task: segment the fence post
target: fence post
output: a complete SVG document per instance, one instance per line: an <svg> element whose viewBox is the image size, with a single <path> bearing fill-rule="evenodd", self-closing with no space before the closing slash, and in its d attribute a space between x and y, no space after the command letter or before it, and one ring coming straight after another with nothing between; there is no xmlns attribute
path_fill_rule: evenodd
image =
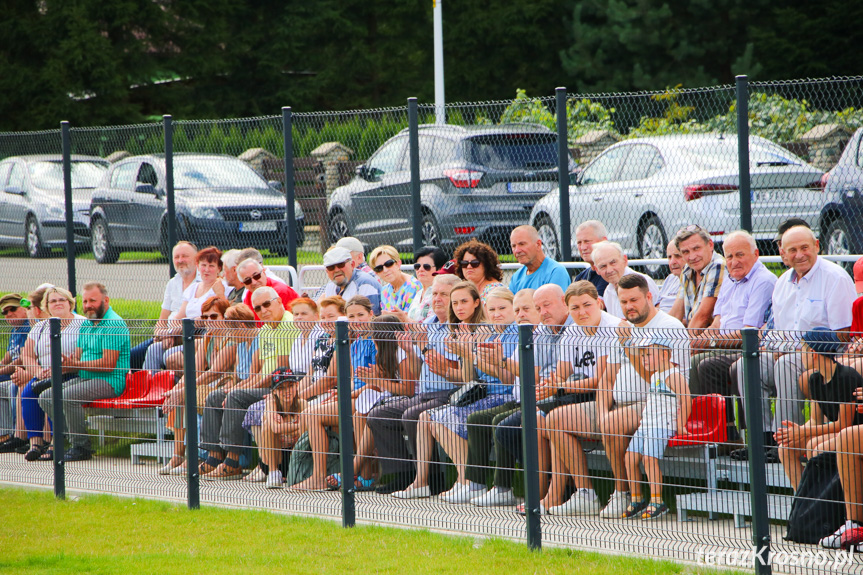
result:
<svg viewBox="0 0 863 575"><path fill-rule="evenodd" d="M54 456L54 492L57 499L65 499L65 470L64 466L65 448L65 420L63 408L63 391L61 333L61 324L60 319L55 317L49 319L51 365L52 409Z"/></svg>
<svg viewBox="0 0 863 575"><path fill-rule="evenodd" d="M171 115L163 115L165 167L167 214L167 251L169 267L169 278L172 278L176 273L171 255L171 251L177 242L176 217L173 165L173 128Z"/></svg>
<svg viewBox="0 0 863 575"><path fill-rule="evenodd" d="M569 158L566 101L566 87L557 87L556 92L556 106L558 141L558 172L560 219L560 235L561 239L560 250L561 261L567 262L572 260L571 245L571 232L569 187L570 183L569 172Z"/></svg>
<svg viewBox="0 0 863 575"><path fill-rule="evenodd" d="M525 511L528 549L537 550L541 549L541 535L540 512L537 427L536 412L536 387L534 363L533 325L520 325L519 330L519 374L521 390L523 460L525 483Z"/></svg>
<svg viewBox="0 0 863 575"><path fill-rule="evenodd" d="M744 392L746 399L747 442L750 479L750 496L752 516L752 536L756 554L754 559L755 573L759 575L769 575L772 571L770 564L770 529L767 505L767 494L763 427L761 411L761 389L757 329L745 328L742 332L742 346L743 354ZM759 553L763 547L767 550L763 553ZM759 558L763 558L763 564Z"/></svg>
<svg viewBox="0 0 863 575"><path fill-rule="evenodd" d="M297 241L296 216L294 204L295 198L295 190L293 156L292 127L292 108L287 106L282 108L283 118L284 162L284 171L285 179L284 190L286 198L286 220L288 240L288 264L297 270Z"/></svg>
<svg viewBox="0 0 863 575"><path fill-rule="evenodd" d="M411 198L413 241L413 250L415 254L423 246L422 219L420 189L420 162L418 146L418 103L417 98L411 96L408 100L409 142L410 176L411 182Z"/></svg>
<svg viewBox="0 0 863 575"><path fill-rule="evenodd" d="M71 167L71 146L70 123L62 120L61 125L62 164L64 191L66 239L67 278L68 288L74 298L77 294L76 285L76 270L75 265L76 247L74 239L74 208L72 200Z"/></svg>
<svg viewBox="0 0 863 575"><path fill-rule="evenodd" d="M188 501L187 505L190 510L199 509L200 505L199 480L198 455L198 439L196 394L195 331L193 319L185 318L182 322L183 356L184 360L184 376L186 435Z"/></svg>
<svg viewBox="0 0 863 575"><path fill-rule="evenodd" d="M739 184L740 210L740 228L752 232L751 191L750 177L749 146L748 103L748 79L746 75L738 75L736 79L736 96L738 140Z"/></svg>
<svg viewBox="0 0 863 575"><path fill-rule="evenodd" d="M353 466L353 435L351 393L351 370L350 347L348 335L348 322L341 317L336 323L337 396L338 400L341 488L342 496L342 521L343 527L353 527L355 523L355 494Z"/></svg>

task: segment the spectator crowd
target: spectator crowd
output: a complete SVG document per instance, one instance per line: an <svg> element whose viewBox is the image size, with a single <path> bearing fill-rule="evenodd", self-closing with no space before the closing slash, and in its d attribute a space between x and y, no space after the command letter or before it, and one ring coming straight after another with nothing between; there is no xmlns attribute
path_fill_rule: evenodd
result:
<svg viewBox="0 0 863 575"><path fill-rule="evenodd" d="M365 246L355 238L342 238L322 256L328 283L315 293L299 293L266 267L257 249L221 251L180 242L171 251L176 274L166 285L160 315L150 338L134 346L128 324L112 307L107 286L93 281L82 287L80 316L73 295L64 288L45 284L28 294L7 294L0 298L0 312L11 329L7 351L0 364L0 453L21 453L27 461L53 460L50 318L60 318L64 413L70 444L65 461L83 461L93 457L84 404L123 395L129 372L169 373L175 382L162 403L174 436L173 455L158 473L179 476L195 465L204 480L260 482L268 489L328 490L350 481L358 489L410 500L438 495L445 503L516 507L512 476L522 455L519 326L532 326L542 514L651 519L667 514L660 463L673 436L686 436L694 397L721 394L732 459L751 457L740 438L746 426L744 404L755 400L762 422L766 463L781 463L795 489L809 457L824 451L836 451L846 502L847 522L821 545L838 548L842 532L863 526L863 363L858 356L863 339L863 262L855 264L853 281L844 268L820 256L817 238L802 219L781 224L775 240L785 269L779 276L760 260L756 240L745 230L724 234L720 255L709 232L694 224L679 230L667 245L669 275L658 285L652 276L632 269L621 245L609 240L603 223L589 220L575 228L576 247L587 267L572 278L566 267L545 255L537 229L519 226L510 235L511 255L521 266L506 282L498 252L475 238L457 247L451 259L438 247L426 247L412 255L414 275L403 272L400 252L390 245L376 246L366 257ZM352 477L340 477L336 460L339 421L335 329L342 317L348 322L354 460ZM195 392L203 457L185 451L185 387L181 319L195 320ZM761 397L746 396L740 334L748 327L759 332ZM593 487L584 450L601 442L614 477L614 492L603 502ZM435 445L439 445L457 469L456 483L446 486ZM257 466L247 473L248 451L258 449Z"/></svg>

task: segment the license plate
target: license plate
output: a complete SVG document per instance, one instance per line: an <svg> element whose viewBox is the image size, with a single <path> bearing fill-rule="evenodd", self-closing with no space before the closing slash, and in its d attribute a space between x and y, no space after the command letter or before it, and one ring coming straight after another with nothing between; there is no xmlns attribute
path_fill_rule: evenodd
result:
<svg viewBox="0 0 863 575"><path fill-rule="evenodd" d="M758 203L767 203L787 201L790 199L791 192L788 190L769 189L767 190L757 190L752 192L752 201Z"/></svg>
<svg viewBox="0 0 863 575"><path fill-rule="evenodd" d="M239 227L239 231L244 232L258 232L277 231L277 222L273 221L263 221L261 222L240 222Z"/></svg>
<svg viewBox="0 0 863 575"><path fill-rule="evenodd" d="M509 182L507 185L507 191L510 193L529 193L544 194L549 192L553 187L553 183L549 182Z"/></svg>

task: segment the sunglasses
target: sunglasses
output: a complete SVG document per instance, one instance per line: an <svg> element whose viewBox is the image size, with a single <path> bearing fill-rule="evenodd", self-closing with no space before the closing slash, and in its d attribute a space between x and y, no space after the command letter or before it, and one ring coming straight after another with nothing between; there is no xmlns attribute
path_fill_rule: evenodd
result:
<svg viewBox="0 0 863 575"><path fill-rule="evenodd" d="M347 261L346 261L334 264L325 266L327 271L333 272L336 269L343 269L347 263Z"/></svg>
<svg viewBox="0 0 863 575"><path fill-rule="evenodd" d="M373 270L376 274L382 272L385 267L389 268L395 265L396 261L392 259L388 260L382 264L374 267Z"/></svg>
<svg viewBox="0 0 863 575"><path fill-rule="evenodd" d="M271 306L272 302L280 298L273 298L273 299L266 301L259 305L255 306L254 307L254 311L257 313L261 311L263 307L263 309L269 309Z"/></svg>
<svg viewBox="0 0 863 575"><path fill-rule="evenodd" d="M430 271L436 268L435 267L435 266L431 264L426 263L424 264L416 263L414 264L413 265L414 269L418 271L421 268L426 271Z"/></svg>
<svg viewBox="0 0 863 575"><path fill-rule="evenodd" d="M203 314L202 313L201 318L205 320L217 320L221 319L221 315L213 313L215 314Z"/></svg>
<svg viewBox="0 0 863 575"><path fill-rule="evenodd" d="M469 261L465 260L461 260L459 263L462 268L468 267L476 269L477 268L481 265L481 261L477 259L476 259Z"/></svg>
<svg viewBox="0 0 863 575"><path fill-rule="evenodd" d="M9 306L0 311L0 314L4 315L5 316L10 313L14 312L18 310L20 306Z"/></svg>
<svg viewBox="0 0 863 575"><path fill-rule="evenodd" d="M257 272L242 281L243 284L248 286L249 285L254 281L258 281L262 278L263 272Z"/></svg>

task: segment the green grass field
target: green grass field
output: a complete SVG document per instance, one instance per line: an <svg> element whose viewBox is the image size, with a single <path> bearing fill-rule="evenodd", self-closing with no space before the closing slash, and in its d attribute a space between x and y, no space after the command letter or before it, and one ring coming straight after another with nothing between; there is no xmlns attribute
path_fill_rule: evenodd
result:
<svg viewBox="0 0 863 575"><path fill-rule="evenodd" d="M432 573L436 575L511 574L688 574L717 572L697 567L647 559L621 557L561 549L546 549L538 553L528 551L525 544L499 540L479 540L418 531L368 526L345 529L335 522L254 511L204 508L193 512L169 503L91 495L58 502L50 492L4 488L0 490L0 519L7 528L7 536L0 538L0 573L12 575L74 574L125 575L132 573L157 573L161 575L197 573L300 574L342 573L372 574L389 573Z"/></svg>

